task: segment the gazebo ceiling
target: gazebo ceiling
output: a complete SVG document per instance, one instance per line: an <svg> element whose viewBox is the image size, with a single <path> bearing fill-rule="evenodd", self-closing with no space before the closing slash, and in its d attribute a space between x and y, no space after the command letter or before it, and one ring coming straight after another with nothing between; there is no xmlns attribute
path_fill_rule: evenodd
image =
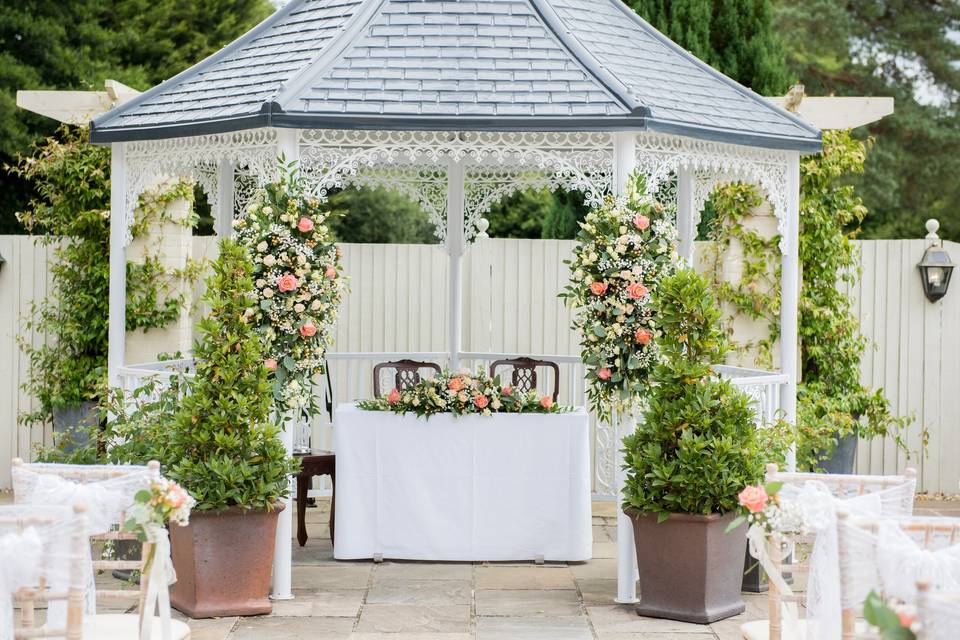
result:
<svg viewBox="0 0 960 640"><path fill-rule="evenodd" d="M191 68L92 122L91 139L96 142L156 139L225 132L266 126L320 129L554 131L648 130L759 147L819 151L820 131L707 66L654 29L619 0L294 0L235 42Z"/></svg>

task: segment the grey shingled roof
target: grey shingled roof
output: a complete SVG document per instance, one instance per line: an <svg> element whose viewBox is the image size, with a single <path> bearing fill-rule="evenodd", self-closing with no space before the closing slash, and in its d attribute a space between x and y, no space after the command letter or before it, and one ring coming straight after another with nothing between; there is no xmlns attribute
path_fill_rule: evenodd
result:
<svg viewBox="0 0 960 640"><path fill-rule="evenodd" d="M295 0L235 42L199 64L93 121L91 137L97 142L175 137L270 126L306 128L535 131L650 130L756 146L816 151L820 146L820 132L694 58L638 17L619 0Z"/></svg>

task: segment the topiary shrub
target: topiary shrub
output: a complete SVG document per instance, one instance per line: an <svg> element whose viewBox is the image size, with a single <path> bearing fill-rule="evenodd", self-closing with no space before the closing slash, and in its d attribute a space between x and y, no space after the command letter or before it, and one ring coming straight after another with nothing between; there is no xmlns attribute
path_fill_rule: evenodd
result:
<svg viewBox="0 0 960 640"><path fill-rule="evenodd" d="M642 423L633 434L624 439L627 476L624 492L624 506L645 513L657 513L661 522L671 513L707 514L729 512L738 508L737 494L745 486L757 483L762 477L764 460L755 427L755 416L748 397L729 382L717 377L711 365L721 362L727 349L719 308L706 280L691 269L684 269L662 280L654 294L654 305L658 313L660 334L657 340L662 357L650 376L652 385Z"/></svg>
<svg viewBox="0 0 960 640"><path fill-rule="evenodd" d="M236 506L248 509L270 509L288 493L288 476L297 466L278 438L279 428L271 418L272 396L264 361L262 344L250 321L254 312L252 262L245 249L231 239L220 242L220 254L207 281L205 300L211 313L198 324L200 337L194 348L196 374L186 380L187 389L170 435L168 453L174 461L167 474L183 486L197 499L197 510L222 510Z"/></svg>

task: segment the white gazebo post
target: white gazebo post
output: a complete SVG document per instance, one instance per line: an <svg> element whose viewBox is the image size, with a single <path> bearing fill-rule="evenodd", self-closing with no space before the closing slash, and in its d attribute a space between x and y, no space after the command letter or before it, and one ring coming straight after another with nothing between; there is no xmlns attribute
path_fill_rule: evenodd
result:
<svg viewBox="0 0 960 640"><path fill-rule="evenodd" d="M234 167L232 162L227 158L222 158L219 163L217 170L217 204L218 210L212 213L215 217L215 231L219 239L231 237L233 231L234 203L235 198Z"/></svg>
<svg viewBox="0 0 960 640"><path fill-rule="evenodd" d="M289 496L283 500L284 508L278 517L273 568L273 578L271 598L275 600L292 599L292 502ZM300 162L299 129L277 129L277 155L284 159L284 163ZM296 427L291 415L285 417L281 434L281 439L289 457L293 452L293 431ZM219 181L223 180L227 174L221 165L219 173ZM224 186L220 185L218 190L221 195L225 192ZM220 212L224 210L224 202L220 201ZM232 170L228 175L232 185L233 177ZM288 483L293 480L288 478Z"/></svg>
<svg viewBox="0 0 960 640"><path fill-rule="evenodd" d="M695 216L699 212L695 210L695 172L691 167L681 166L677 172L677 215L678 253L686 262L692 266L694 257L694 250L697 231L694 224Z"/></svg>
<svg viewBox="0 0 960 640"><path fill-rule="evenodd" d="M798 317L800 278L799 257L800 153L790 153L788 160L786 178L786 204L783 245L781 285L780 331L781 353L781 367L787 379L780 397L780 406L784 421L795 426L797 415L798 352ZM789 471L794 471L796 466L796 454L795 447L791 447L786 463Z"/></svg>
<svg viewBox="0 0 960 640"><path fill-rule="evenodd" d="M616 482L618 585L616 603L629 604L638 602L636 595L637 569L632 523L621 508L626 474L623 468L624 459L621 449L622 439L635 425L634 416L615 415L615 478ZM615 135L614 174L614 192L617 197L626 195L629 181L636 165L636 132L622 132Z"/></svg>
<svg viewBox="0 0 960 640"><path fill-rule="evenodd" d="M126 311L126 248L127 226L127 205L126 201L127 179L126 146L124 142L116 142L111 144L111 200L109 274L108 352L108 384L115 389L120 385L119 369L125 365Z"/></svg>
<svg viewBox="0 0 960 640"><path fill-rule="evenodd" d="M464 234L465 184L465 171L463 161L451 158L448 164L447 177L446 250L448 254L448 334L449 366L452 371L458 369L462 350L462 263L465 250Z"/></svg>

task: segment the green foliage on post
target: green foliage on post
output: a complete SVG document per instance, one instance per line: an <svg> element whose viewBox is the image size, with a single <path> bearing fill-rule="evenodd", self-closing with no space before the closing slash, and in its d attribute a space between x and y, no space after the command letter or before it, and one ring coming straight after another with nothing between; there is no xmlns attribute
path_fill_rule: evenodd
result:
<svg viewBox="0 0 960 640"><path fill-rule="evenodd" d="M85 402L96 402L101 396L106 375L109 299L110 149L89 144L86 129L63 126L57 136L37 146L33 155L21 158L10 171L36 185L39 196L18 216L29 232L38 234L37 243L53 247L51 294L32 308L25 328L47 334L47 342L40 345L19 342L30 361L24 390L39 400L38 410L19 417L24 423L47 422L55 410ZM184 304L184 296L175 294L173 285L196 276L193 264L174 271L164 269L155 250L148 250L142 264L127 264L127 329L161 329L178 318ZM135 237L168 218L165 209L168 203L181 198L192 199L192 185L180 182L166 189L141 196L133 231Z"/></svg>
<svg viewBox="0 0 960 640"><path fill-rule="evenodd" d="M626 478L623 506L645 513L658 513L663 520L670 513L706 514L730 512L737 508L737 494L745 486L757 483L762 477L765 458L756 432L755 416L748 397L728 381L718 378L712 368L712 363L721 362L728 345L720 322L721 314L707 280L690 268L662 280L654 294L661 332L657 341L662 357L652 373L648 408L635 433L624 439Z"/></svg>
<svg viewBox="0 0 960 640"><path fill-rule="evenodd" d="M839 438L852 434L867 439L890 436L906 452L903 432L912 420L895 416L882 390L866 389L860 382L860 368L867 341L862 335L850 300L838 285L851 284L860 276L857 250L852 241L860 225L868 211L847 178L863 171L868 146L844 131L826 131L823 154L802 159L801 215L802 227L799 249L803 280L800 295L798 328L800 343L801 383L798 390L798 464L803 468L815 468L824 456L833 452Z"/></svg>
<svg viewBox="0 0 960 640"><path fill-rule="evenodd" d="M186 391L169 437L169 452L176 452L167 474L187 489L196 498L198 510L222 510L235 506L247 509L270 509L289 492L287 475L294 472L297 466L278 438L279 429L271 414L273 404L267 370L264 366L263 347L250 322L253 311L253 265L247 251L232 240L220 242L220 254L207 281L207 292L204 299L211 313L198 324L200 337L195 346L196 374L187 380Z"/></svg>

